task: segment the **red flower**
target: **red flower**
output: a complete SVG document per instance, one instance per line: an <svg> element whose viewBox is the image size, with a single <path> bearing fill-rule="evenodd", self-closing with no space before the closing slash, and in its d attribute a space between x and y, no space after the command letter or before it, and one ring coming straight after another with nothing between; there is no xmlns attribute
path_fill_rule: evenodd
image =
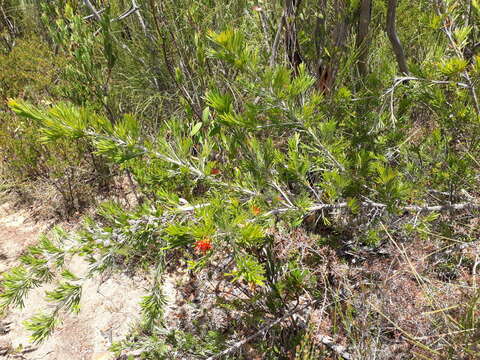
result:
<svg viewBox="0 0 480 360"><path fill-rule="evenodd" d="M252 206L252 213L256 216L257 216L261 213L261 209L257 206L253 205L255 206Z"/></svg>
<svg viewBox="0 0 480 360"><path fill-rule="evenodd" d="M210 175L216 175L220 174L220 170L216 168L212 168L210 173L212 174Z"/></svg>
<svg viewBox="0 0 480 360"><path fill-rule="evenodd" d="M209 238L205 238L201 240L197 240L195 243L195 249L197 252L201 252L204 255L210 250L212 249L212 244L210 239Z"/></svg>

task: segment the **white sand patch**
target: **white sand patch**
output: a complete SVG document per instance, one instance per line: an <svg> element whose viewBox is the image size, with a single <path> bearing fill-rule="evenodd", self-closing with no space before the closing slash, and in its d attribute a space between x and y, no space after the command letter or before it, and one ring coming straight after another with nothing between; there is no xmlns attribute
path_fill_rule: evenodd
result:
<svg viewBox="0 0 480 360"><path fill-rule="evenodd" d="M81 310L79 314L67 314L52 336L43 343L37 346L30 344L29 333L22 325L24 321L41 311L49 311L49 305L44 298L44 291L52 288L51 283L33 290L27 298L23 309L11 309L2 322L10 323L8 332L0 336L0 349L11 349L4 359L14 359L24 349L29 346L35 346L35 351L23 353L23 359L62 360L72 360L109 359L108 349L112 342L122 340L139 320L141 298L146 295L147 280L138 277L131 278L123 274L115 274L107 279L94 278L86 280L82 291ZM6 203L0 206L0 273L16 265L18 256L30 245L35 244L39 235L50 225L30 222L28 211L14 212ZM78 256L68 261L68 269L81 278L87 272L88 264ZM15 348L18 354L12 353Z"/></svg>

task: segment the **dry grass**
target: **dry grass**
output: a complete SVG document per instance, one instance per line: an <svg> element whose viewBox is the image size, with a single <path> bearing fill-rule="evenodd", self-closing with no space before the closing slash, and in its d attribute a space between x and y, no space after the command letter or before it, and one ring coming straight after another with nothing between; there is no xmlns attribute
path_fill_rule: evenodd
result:
<svg viewBox="0 0 480 360"><path fill-rule="evenodd" d="M389 257L372 257L358 266L351 265L344 271L338 288L330 290L338 295L340 305L311 318L318 333L336 335L339 342L347 345L355 359L411 359L415 358L436 359L475 359L480 357L479 346L479 325L478 318L480 312L477 306L480 294L478 290L475 267L478 263L479 246L475 243L462 243L455 247L446 245L447 239L438 240L433 236L426 238L417 236L409 239L397 239L391 234L387 232L390 242L384 246ZM445 276L442 272L442 260L447 261L452 258L463 260L452 266L456 276ZM432 264L433 255L444 252L446 247L450 251L448 258L442 257ZM338 328L333 327L336 322Z"/></svg>

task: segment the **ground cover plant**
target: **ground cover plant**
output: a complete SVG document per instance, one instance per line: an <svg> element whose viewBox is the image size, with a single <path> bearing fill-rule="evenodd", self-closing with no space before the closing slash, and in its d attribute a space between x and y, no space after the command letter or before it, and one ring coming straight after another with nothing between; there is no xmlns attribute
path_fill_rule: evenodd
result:
<svg viewBox="0 0 480 360"><path fill-rule="evenodd" d="M368 0L202 1L3 1L0 64L8 70L0 76L2 98L0 136L2 181L10 192L18 192L41 180L52 186L67 217L95 203L95 214L84 218L77 232L56 229L44 236L20 258L20 265L3 274L1 298L3 309L21 305L30 290L48 281L57 287L44 295L53 305L26 324L37 343L53 335L65 312L79 312L83 279L68 270L71 256L83 256L90 264L89 278L111 271L144 272L150 277L151 290L141 303L143 320L127 339L112 346L118 356L148 359L307 359L330 358L359 359L476 359L480 351L477 269L479 262L480 108L477 89L480 77L479 2L473 1L372 1ZM115 201L115 183L125 180L133 199L128 203ZM174 276L177 296L174 306L164 284Z"/></svg>

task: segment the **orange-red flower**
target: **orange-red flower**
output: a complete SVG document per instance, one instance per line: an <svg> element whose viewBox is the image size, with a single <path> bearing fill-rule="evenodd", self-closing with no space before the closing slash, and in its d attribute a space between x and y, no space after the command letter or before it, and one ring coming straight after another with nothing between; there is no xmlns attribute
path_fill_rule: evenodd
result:
<svg viewBox="0 0 480 360"><path fill-rule="evenodd" d="M212 168L210 174L212 175L216 175L220 174L220 170L217 168Z"/></svg>
<svg viewBox="0 0 480 360"><path fill-rule="evenodd" d="M252 213L256 216L257 216L261 213L261 209L257 206L253 205L255 206L252 206Z"/></svg>
<svg viewBox="0 0 480 360"><path fill-rule="evenodd" d="M201 240L197 240L194 245L195 245L195 250L198 252L200 252L204 255L210 250L212 249L212 244L211 239L207 238L205 238Z"/></svg>

